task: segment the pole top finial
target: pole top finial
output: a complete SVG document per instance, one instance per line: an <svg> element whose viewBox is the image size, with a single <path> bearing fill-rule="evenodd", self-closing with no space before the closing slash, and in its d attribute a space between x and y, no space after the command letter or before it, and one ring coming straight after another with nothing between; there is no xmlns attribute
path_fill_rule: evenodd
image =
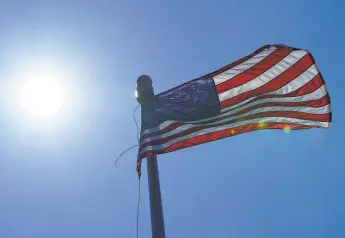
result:
<svg viewBox="0 0 345 238"><path fill-rule="evenodd" d="M150 101L154 95L154 92L152 84L152 80L150 76L146 75L142 75L138 77L136 85L136 95L137 101L141 104L145 103Z"/></svg>
<svg viewBox="0 0 345 238"><path fill-rule="evenodd" d="M139 76L137 80L137 84L148 84L152 85L152 80L150 76L146 75L142 75L140 76Z"/></svg>

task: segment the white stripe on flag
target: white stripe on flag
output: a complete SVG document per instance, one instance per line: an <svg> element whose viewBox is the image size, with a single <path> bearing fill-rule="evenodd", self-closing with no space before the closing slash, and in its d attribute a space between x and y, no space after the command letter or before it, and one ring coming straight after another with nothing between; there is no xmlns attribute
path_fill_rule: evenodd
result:
<svg viewBox="0 0 345 238"><path fill-rule="evenodd" d="M311 66L304 72L291 82L286 85L278 90L267 93L267 95L274 94L278 94L276 93L282 94L286 94L297 90L306 84L310 81L317 75L319 74L319 72L315 64L314 64Z"/></svg>
<svg viewBox="0 0 345 238"><path fill-rule="evenodd" d="M273 91L264 94L256 95L258 96L269 95L273 95L277 94L278 95L282 95L290 93L295 91L302 87L314 78L318 73L318 72L314 64L305 71L300 75L290 82L277 90ZM254 99L256 96L250 98L249 98L244 101L234 105L233 106L222 109L221 112L227 111L230 109L236 108Z"/></svg>
<svg viewBox="0 0 345 238"><path fill-rule="evenodd" d="M234 67L233 67L226 71L218 75L213 77L213 79L216 85L217 85L226 81L227 81L241 73L249 69L261 61L277 49L276 47L272 46L269 48L264 50L258 54L242 63Z"/></svg>
<svg viewBox="0 0 345 238"><path fill-rule="evenodd" d="M277 117L263 117L265 118L260 118L244 121L234 123L222 126L214 127L205 129L192 133L188 135L176 138L166 143L158 145L151 146L147 146L142 149L139 156L143 153L147 151L155 151L165 149L171 145L180 141L203 135L210 133L227 129L231 129L235 127L240 126L258 123L260 122L263 123L278 123L297 124L309 126L315 126L327 128L327 126L328 128L330 123L326 122L322 122L306 120L297 119L293 118Z"/></svg>
<svg viewBox="0 0 345 238"><path fill-rule="evenodd" d="M238 105L234 105L234 107L237 106L236 109L231 109L227 108L227 111L223 110L222 114L218 115L217 116L199 120L191 121L185 121L182 123L197 123L215 119L222 117L226 115L231 115L240 111L246 108L263 103L270 102L299 102L315 100L319 99L326 95L327 93L326 87L324 85L312 93L296 97L274 98L269 98L256 101L249 103L248 102L254 98L251 98ZM163 123L156 127L143 131L142 135L143 135L156 132L164 129L174 123L179 122L183 122L181 121L167 120L169 121L164 121ZM295 88L294 86L289 86L285 85L290 89ZM274 94L281 94L278 89ZM282 90L286 90L283 88L279 89ZM249 104L245 105L242 105L246 103L247 103ZM291 83L292 85L294 81L292 81ZM286 92L290 94L290 91ZM268 95L266 94L261 94L264 95Z"/></svg>
<svg viewBox="0 0 345 238"><path fill-rule="evenodd" d="M294 51L292 52L278 63L262 74L250 81L244 84L219 94L219 99L221 102L242 94L246 92L254 90L261 87L262 86L273 80L289 68L293 66L299 60L304 56L308 53L307 52L302 50L297 50L299 51Z"/></svg>
<svg viewBox="0 0 345 238"><path fill-rule="evenodd" d="M280 97L274 98L276 97L271 98L267 98L255 101L235 108L236 109L231 109L227 108L227 110L222 110L222 114L219 115L225 115L229 113L227 112L231 112L231 114L236 113L242 110L250 107L253 106L264 103L271 103L284 102L282 103L289 102L287 103L294 102L304 102L316 100L320 99L326 95L327 93L326 89L323 84L320 88L313 92L308 94L295 97ZM250 99L253 100L253 98ZM247 99L246 102L248 102Z"/></svg>
<svg viewBox="0 0 345 238"><path fill-rule="evenodd" d="M166 133L146 138L140 142L140 146L141 145L150 141L153 141L163 139L193 128L201 126L210 126L228 122L234 120L238 119L241 120L246 118L246 117L265 112L301 112L311 114L325 114L330 112L330 107L331 106L328 105L321 107L304 107L306 106L300 107L284 107L280 106L264 107L255 109L248 112L244 114L236 116L231 116L231 113L228 117L218 121L201 125L191 124L185 124L178 127L171 131L166 132Z"/></svg>

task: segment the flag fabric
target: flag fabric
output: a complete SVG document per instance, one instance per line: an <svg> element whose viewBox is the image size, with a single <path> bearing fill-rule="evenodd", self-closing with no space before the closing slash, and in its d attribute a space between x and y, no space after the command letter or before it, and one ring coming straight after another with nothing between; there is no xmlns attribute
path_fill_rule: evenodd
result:
<svg viewBox="0 0 345 238"><path fill-rule="evenodd" d="M284 45L265 45L253 53L216 71L154 96L153 100L142 109L142 123L137 164L137 171L140 172L142 159L153 155L166 153L236 135L257 130L268 129L297 130L315 128L329 128L331 121L331 111L330 98L325 83L312 55L307 50L295 48Z"/></svg>

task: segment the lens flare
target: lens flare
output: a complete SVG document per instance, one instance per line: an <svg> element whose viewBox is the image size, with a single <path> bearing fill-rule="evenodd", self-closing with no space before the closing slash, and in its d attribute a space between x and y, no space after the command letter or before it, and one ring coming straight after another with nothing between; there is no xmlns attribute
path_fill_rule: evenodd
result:
<svg viewBox="0 0 345 238"><path fill-rule="evenodd" d="M285 133L289 133L291 131L291 127L289 125L285 125L283 129Z"/></svg>
<svg viewBox="0 0 345 238"><path fill-rule="evenodd" d="M265 129L267 125L265 122L259 122L257 127L259 128L257 129Z"/></svg>

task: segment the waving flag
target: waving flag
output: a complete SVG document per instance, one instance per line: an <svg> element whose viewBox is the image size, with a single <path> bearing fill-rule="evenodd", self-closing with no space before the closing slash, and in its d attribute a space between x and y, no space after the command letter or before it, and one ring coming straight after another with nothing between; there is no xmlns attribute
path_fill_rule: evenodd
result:
<svg viewBox="0 0 345 238"><path fill-rule="evenodd" d="M148 106L142 109L142 124L138 157L137 170L140 171L142 159L153 155L166 153L181 149L256 130L269 129L295 130L315 128L329 128L331 121L331 114L330 99L322 76L311 54L306 50L294 48L283 45L267 45L249 55L214 72L186 83L155 96Z"/></svg>

